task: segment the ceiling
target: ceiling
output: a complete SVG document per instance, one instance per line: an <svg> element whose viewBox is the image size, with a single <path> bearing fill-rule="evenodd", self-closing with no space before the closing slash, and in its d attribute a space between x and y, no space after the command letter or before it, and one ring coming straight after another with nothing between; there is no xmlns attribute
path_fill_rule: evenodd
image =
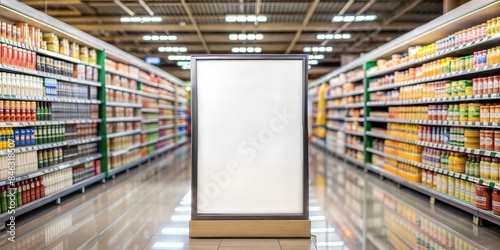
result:
<svg viewBox="0 0 500 250"><path fill-rule="evenodd" d="M333 46L333 52L323 53L326 57L309 70L309 78L314 79L339 67L341 63L379 46L441 15L443 10L443 0L305 0L301 1L263 0L130 0L20 0L22 2L91 34L140 58L148 56L158 56L162 58L161 68L184 80L189 80L189 70L183 70L173 61L166 60L167 56L173 54L230 54L233 47L252 46L262 47L262 52L267 54L304 53L303 48L307 46ZM267 22L253 23L229 23L225 21L226 15L267 15ZM334 15L369 15L378 15L375 22L353 22L349 23L331 22ZM120 23L120 17L130 17L132 13L136 16L160 16L164 20L160 23ZM263 41L233 41L228 38L230 33L264 34ZM318 33L351 33L351 39L323 41L315 39ZM152 34L178 36L176 41L143 41L142 36ZM157 51L160 46L179 46L187 48L188 53L163 53Z"/></svg>

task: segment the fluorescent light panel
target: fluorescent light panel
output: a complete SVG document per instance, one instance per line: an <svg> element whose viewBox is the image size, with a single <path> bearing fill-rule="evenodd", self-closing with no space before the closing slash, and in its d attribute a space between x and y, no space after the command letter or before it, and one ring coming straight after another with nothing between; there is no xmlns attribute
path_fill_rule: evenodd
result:
<svg viewBox="0 0 500 250"><path fill-rule="evenodd" d="M173 61L186 61L190 60L190 56L188 55L169 55L167 58L168 60Z"/></svg>
<svg viewBox="0 0 500 250"><path fill-rule="evenodd" d="M316 54L314 55L308 55L308 59L311 60L322 60L326 57L322 54ZM311 209L316 208L320 209L318 208L320 207L310 207L310 209L309 211L314 211L312 210ZM319 211L318 209L317 211Z"/></svg>
<svg viewBox="0 0 500 250"><path fill-rule="evenodd" d="M317 34L316 38L319 40L333 40L350 39L352 36L353 35L345 33L347 34Z"/></svg>
<svg viewBox="0 0 500 250"><path fill-rule="evenodd" d="M187 52L187 48L185 47L159 47L158 50L160 52Z"/></svg>
<svg viewBox="0 0 500 250"><path fill-rule="evenodd" d="M225 20L227 21L225 22L242 22L240 23L247 22L267 22L267 16L259 15L260 16L252 15L227 15Z"/></svg>
<svg viewBox="0 0 500 250"><path fill-rule="evenodd" d="M229 40L261 40L265 37L261 34L238 34L232 33L234 34L229 34Z"/></svg>
<svg viewBox="0 0 500 250"><path fill-rule="evenodd" d="M122 17L120 18L120 22L125 23L146 23L157 22L161 22L163 21L162 17L156 16L152 16L150 17Z"/></svg>
<svg viewBox="0 0 500 250"><path fill-rule="evenodd" d="M317 60L308 60L308 64L311 65L316 65L320 62Z"/></svg>
<svg viewBox="0 0 500 250"><path fill-rule="evenodd" d="M310 52L332 52L333 50L333 48L331 47L305 47L304 46L303 51L307 53Z"/></svg>
<svg viewBox="0 0 500 250"><path fill-rule="evenodd" d="M362 22L373 21L377 19L377 16L375 15L356 15L358 16L350 15L347 15L343 16L335 16L332 18L332 22Z"/></svg>
<svg viewBox="0 0 500 250"><path fill-rule="evenodd" d="M143 40L148 41L173 41L177 40L177 36L173 35L144 35L143 38Z"/></svg>
<svg viewBox="0 0 500 250"><path fill-rule="evenodd" d="M233 52L231 53L261 53L262 51L263 50L259 47L233 47L231 51Z"/></svg>

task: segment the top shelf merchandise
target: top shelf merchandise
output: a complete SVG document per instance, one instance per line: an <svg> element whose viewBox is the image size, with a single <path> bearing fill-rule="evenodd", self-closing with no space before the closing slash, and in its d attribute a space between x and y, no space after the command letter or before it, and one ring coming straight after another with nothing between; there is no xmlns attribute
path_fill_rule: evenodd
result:
<svg viewBox="0 0 500 250"><path fill-rule="evenodd" d="M171 115L175 120L174 86L184 86L183 82L169 74L100 40L16 1L4 0L0 2L2 14L0 25L0 200L7 190L14 188L16 193L16 217L91 184L95 183L161 154L184 142L165 144L168 137L164 136L150 143L156 150L147 155L141 155L139 149L142 145L141 136L150 132L152 128L143 128L143 115ZM10 184L8 168L11 160L8 156L12 149L16 154L15 182ZM173 137L174 127L172 122L163 126L163 133ZM0 207L0 222L6 221L10 216L4 208ZM169 99L171 103L165 103L157 97L159 93ZM161 113L159 104L163 106L168 113ZM112 159L108 165L108 157Z"/></svg>
<svg viewBox="0 0 500 250"><path fill-rule="evenodd" d="M500 131L498 127L500 120L500 76L498 72L500 65L500 50L498 43L500 36L500 3L496 1L471 1L433 21L371 52L334 72L344 72L362 64L365 71L362 79L364 86L363 96L364 129L355 132L365 141L359 141L363 147L345 146L352 150L365 148L363 166L388 178L487 220L500 224L500 207L496 207L492 201L500 201L500 182L498 161L500 146ZM342 99L347 96L341 84L331 89L332 103L328 105L331 119L327 125L333 137L347 140L347 134L344 123L357 120L349 119L349 105ZM341 82L333 78L334 83ZM340 131L346 132L344 136Z"/></svg>

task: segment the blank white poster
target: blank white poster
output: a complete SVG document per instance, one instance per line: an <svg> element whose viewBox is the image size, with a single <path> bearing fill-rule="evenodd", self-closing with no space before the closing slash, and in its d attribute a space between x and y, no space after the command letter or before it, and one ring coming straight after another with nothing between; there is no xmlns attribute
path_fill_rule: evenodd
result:
<svg viewBox="0 0 500 250"><path fill-rule="evenodd" d="M303 65L301 60L198 60L196 65L197 73L198 143L197 162L197 194L198 214L259 215L294 215L303 213L303 126L302 122L303 108Z"/></svg>

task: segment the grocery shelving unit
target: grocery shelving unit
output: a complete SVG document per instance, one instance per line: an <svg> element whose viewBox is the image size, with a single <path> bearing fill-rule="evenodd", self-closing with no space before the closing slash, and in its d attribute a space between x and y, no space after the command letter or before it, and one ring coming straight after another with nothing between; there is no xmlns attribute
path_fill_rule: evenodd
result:
<svg viewBox="0 0 500 250"><path fill-rule="evenodd" d="M12 121L0 121L0 129L3 135L8 135L9 131L23 133L33 130L33 142L22 142L12 150L0 149L0 157L8 157L9 153L29 155L30 165L21 165L22 169L15 173L15 186L34 183L43 180L46 185L46 195L16 207L16 217L51 202L60 203L62 197L79 190L84 192L86 187L113 177L118 173L147 162L187 142L185 132L176 133L174 120L187 118L184 113L177 117L176 91L182 91L185 85L181 80L121 50L19 2L11 0L0 1L1 20L11 23L22 21L31 26L40 28L42 32L51 32L58 36L96 50L96 63L87 63L78 59L1 37L0 42L50 59L82 66L94 74L82 77L74 77L52 73L10 65L6 63L0 64L0 71L43 79L40 91L35 95L19 95L7 93L0 93L0 101L19 103L23 102L36 104L37 118L39 113L44 115L44 119L16 119ZM72 95L46 96L45 92L54 82L80 90L85 89L86 97ZM131 66L140 71L142 75L134 75L115 68L107 67L107 58ZM126 160L112 166L109 159L128 155L134 149L138 152L137 157L130 157ZM51 186L50 179L57 174L66 177L64 186ZM123 86L110 80L108 76L116 76L118 80L126 79L134 84ZM0 189L13 187L7 177L2 175L0 181ZM111 147L110 141L127 142L122 138L133 138L137 139L118 147ZM10 219L11 214L0 211L0 224ZM140 136L156 133L156 138L147 141ZM148 106L140 101L148 97ZM120 98L110 94L120 92ZM178 126L187 125L185 119ZM76 93L75 89L63 93ZM180 101L185 107L186 99ZM176 141L175 136L184 139ZM154 128L147 125L154 124Z"/></svg>
<svg viewBox="0 0 500 250"><path fill-rule="evenodd" d="M479 224L482 218L500 225L500 216L495 215L490 211L478 208L471 202L441 191L435 186L430 186L426 183L421 183L420 176L430 173L436 178L445 178L459 186L473 187L481 185L500 190L499 180L494 180L466 172L428 163L423 159L410 159L402 153L403 147L416 148L419 157L429 152L443 154L455 153L479 157L499 158L499 154L493 149L469 147L463 144L425 140L416 137L417 129L434 130L468 129L472 131L487 130L495 130L499 128L498 121L464 119L456 120L416 117L416 111L425 108L425 114L430 114L430 110L440 106L450 107L455 105L473 103L498 103L500 93L483 93L438 95L436 82L457 82L475 79L497 75L500 64L487 63L469 68L464 64L464 68L454 69L450 64L446 64L447 71L437 74L429 70L430 65L445 65L432 62L439 60L448 62L460 57L465 58L477 51L487 50L498 46L500 39L500 33L494 32L476 40L468 40L459 45L443 48L406 58L400 62L387 60L393 54L403 53L410 47L424 44L432 44L436 41L456 32L478 25L498 16L500 5L497 1L472 1L364 55L359 58L311 83L309 87L311 91L326 82L330 84L329 91L325 97L327 101L327 133L326 144L313 139L313 144L323 147L338 157L400 184L430 196L432 201L435 199L459 208L472 214L474 223ZM345 85L353 82L362 84L363 88L359 90L344 91ZM419 177L412 180L402 174L403 169L414 169ZM361 108L363 114L360 118L349 116L349 110ZM362 102L344 102L342 98L362 96ZM358 130L346 129L348 123L359 123ZM353 157L344 150L360 151L359 157ZM431 72L426 75L412 77L413 70L418 72ZM358 144L348 143L348 138L361 138ZM388 145L398 145L396 151L383 148ZM429 88L437 91L435 95L429 97ZM348 77L361 69L363 74ZM423 88L429 83L427 90L416 91ZM406 93L424 93L419 95ZM423 71L417 71L419 66Z"/></svg>

